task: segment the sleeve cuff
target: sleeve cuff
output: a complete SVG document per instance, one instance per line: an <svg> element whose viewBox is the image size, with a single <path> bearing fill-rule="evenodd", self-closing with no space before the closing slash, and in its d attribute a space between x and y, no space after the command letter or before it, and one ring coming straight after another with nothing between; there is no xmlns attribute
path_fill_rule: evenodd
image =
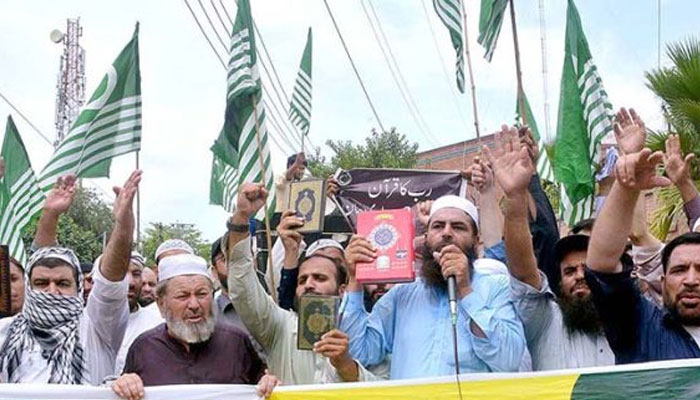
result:
<svg viewBox="0 0 700 400"><path fill-rule="evenodd" d="M232 255L228 263L239 263L245 260L252 260L252 253L249 240L244 239L240 241L234 245L230 252Z"/></svg>
<svg viewBox="0 0 700 400"><path fill-rule="evenodd" d="M93 270L92 273L93 283L94 281L93 291L94 295L98 295L105 298L118 300L126 296L128 289L128 281L126 277L120 281L113 282L104 277L98 264Z"/></svg>
<svg viewBox="0 0 700 400"><path fill-rule="evenodd" d="M538 270L538 272L540 275L541 284L541 288L537 289L530 285L519 280L512 276L510 278L510 284L512 296L516 299L521 298L528 296L543 296L554 295L550 288L548 280L546 276L542 271Z"/></svg>

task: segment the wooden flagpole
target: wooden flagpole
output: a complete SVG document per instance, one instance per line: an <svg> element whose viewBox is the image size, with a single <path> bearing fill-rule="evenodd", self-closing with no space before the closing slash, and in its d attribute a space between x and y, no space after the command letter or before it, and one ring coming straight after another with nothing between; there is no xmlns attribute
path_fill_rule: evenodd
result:
<svg viewBox="0 0 700 400"><path fill-rule="evenodd" d="M267 199L264 203L265 225L267 248L267 270L269 277L269 290L275 304L279 304L275 279L272 262L272 245L270 221L270 215L268 210ZM253 107L255 123L256 136L262 181L263 185L266 186L265 178L266 174L260 128L258 118L257 101L256 96L253 96ZM268 196L272 195L268 192Z"/></svg>
<svg viewBox="0 0 700 400"><path fill-rule="evenodd" d="M469 40L465 7L464 5L464 1L461 1L462 17L464 37L464 43L465 57L467 61L469 79L470 81L470 86L473 110L475 131L476 131L477 142L481 144L480 131L475 85L469 47Z"/></svg>
<svg viewBox="0 0 700 400"><path fill-rule="evenodd" d="M141 206L140 195L140 187L137 187L136 196L136 224L137 242L140 247L141 243L141 233L140 229L141 223L141 211L140 204ZM137 150L135 154L135 161L136 169L139 170L140 168L140 150Z"/></svg>
<svg viewBox="0 0 700 400"><path fill-rule="evenodd" d="M520 59L520 55L517 31L515 16L514 4L513 0L509 0L512 30L515 56L517 85L518 101L518 106L520 115L523 125L527 125L528 123L526 115L524 93L522 82L522 73Z"/></svg>

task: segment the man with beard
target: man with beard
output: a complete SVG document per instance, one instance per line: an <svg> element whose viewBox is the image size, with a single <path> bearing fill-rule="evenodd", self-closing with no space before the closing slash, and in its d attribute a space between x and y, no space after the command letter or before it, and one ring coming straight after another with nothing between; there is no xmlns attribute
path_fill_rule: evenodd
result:
<svg viewBox="0 0 700 400"><path fill-rule="evenodd" d="M157 309L151 308L142 308L138 302L141 294L143 283L143 279L142 272L146 270L145 265L146 261L144 257L137 252L132 252L129 265L128 280L129 284L128 293L128 300L130 312L129 320L123 342L117 354L114 374L118 377L121 373L125 364L127 353L131 345L140 334L155 327L164 321ZM99 261L96 261L95 265L99 265Z"/></svg>
<svg viewBox="0 0 700 400"><path fill-rule="evenodd" d="M586 273L586 278L602 320L609 342L616 356L617 363L625 363L700 357L700 251L700 234L692 232L679 236L667 244L662 252L663 275L661 279L664 308L659 309L641 295L635 281L618 261L625 248L625 240L631 231L634 208L641 190L671 185L670 179L656 175L656 166L664 159L661 152L652 153L648 148L638 152L626 154L620 157L615 168L616 180L593 228L587 259L589 269Z"/></svg>
<svg viewBox="0 0 700 400"><path fill-rule="evenodd" d="M505 247L510 275L512 296L522 321L528 346L532 359L533 371L611 365L615 362L614 355L603 332L596 310L591 299L591 293L585 281L586 255L589 239L586 235L571 235L558 240L554 247L554 263L560 270L558 296L552 289L546 274L538 269L529 222L529 185L531 177L535 172L534 164L524 148L520 146L515 129L505 127L501 132L501 143L497 140L493 150L485 149L485 153L493 168L496 181L506 195L505 224Z"/></svg>
<svg viewBox="0 0 700 400"><path fill-rule="evenodd" d="M55 247L58 218L69 209L74 197L76 178L71 175L59 179L45 201L34 241L39 248L29 259L26 269L27 291L23 310L14 317L3 319L0 324L0 382L12 383L98 384L113 371L116 352L121 343L128 322L127 283L125 279L134 229L133 200L141 178L141 171L134 171L122 188L115 188L116 197L113 209L115 224L105 250L104 263L94 270L94 284L88 304L84 306L82 296L82 273L78 259L70 249Z"/></svg>
<svg viewBox="0 0 700 400"><path fill-rule="evenodd" d="M525 349L523 329L511 300L506 275L483 274L473 269L478 241L478 212L473 203L461 197L449 195L433 201L429 216L421 270L422 276L414 282L394 287L375 304L370 315L363 308L363 288L355 279L357 262L372 262L377 256L369 240L359 235L354 235L345 251L350 278L345 314L340 328L349 334L351 354L365 366L373 366L383 361L388 353L392 354L391 379L401 379L454 374L452 335L452 319L447 290L447 277L454 276L457 289L457 337L461 372L493 372L517 371Z"/></svg>
<svg viewBox="0 0 700 400"><path fill-rule="evenodd" d="M158 306L166 322L146 332L136 339L129 350L123 375L112 385L114 392L121 397L134 400L143 398L143 386L183 384L256 384L264 374L264 365L257 355L246 334L230 325L217 323L213 307L213 283L209 275L206 262L203 258L188 254L181 254L164 258L160 261L156 294ZM268 386L265 382L275 377L267 376L261 384Z"/></svg>
<svg viewBox="0 0 700 400"><path fill-rule="evenodd" d="M265 203L268 193L261 184L246 183L240 186L235 211L227 224L229 231L222 241L222 248L227 257L229 270L228 277L229 295L232 303L251 333L266 351L269 370L286 384L303 384L352 381L375 379L363 367L348 355L348 337L340 330L332 330L315 343L313 352L297 349L297 335L298 317L296 312L285 310L276 305L259 283L253 263L250 245L248 221ZM335 259L316 252L299 263L295 302L304 294L329 295L343 295L347 278L346 268Z"/></svg>
<svg viewBox="0 0 700 400"><path fill-rule="evenodd" d="M143 283L140 297L139 298L139 304L143 307L149 306L150 304L154 303L155 299L155 289L157 282L157 278L155 273L152 268L145 267L142 272L142 279Z"/></svg>

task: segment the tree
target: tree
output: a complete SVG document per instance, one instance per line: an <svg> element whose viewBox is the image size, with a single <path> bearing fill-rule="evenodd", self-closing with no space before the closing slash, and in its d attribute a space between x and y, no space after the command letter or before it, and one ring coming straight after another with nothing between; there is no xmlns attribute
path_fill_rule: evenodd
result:
<svg viewBox="0 0 700 400"><path fill-rule="evenodd" d="M108 238L113 226L112 213L111 207L99 198L95 190L79 186L77 190L72 204L67 213L61 216L59 220L57 236L61 246L73 249L81 262L92 262L102 253L103 243ZM38 218L37 216L25 229L23 237L27 249L29 249L35 235Z"/></svg>
<svg viewBox="0 0 700 400"><path fill-rule="evenodd" d="M326 177L333 173L338 168L346 169L359 168L414 168L417 161L417 154L418 144L409 142L405 135L398 133L394 127L389 130L381 133L373 129L370 136L365 139L365 144L356 145L349 141L337 141L329 140L325 143L333 150L334 154L328 163L325 156L320 155L320 149L316 149L316 153L309 157L309 169L314 176L321 177Z"/></svg>
<svg viewBox="0 0 700 400"><path fill-rule="evenodd" d="M166 223L152 222L146 229L142 239L141 248L145 257L152 261L155 261L155 252L158 246L167 239L180 239L188 243L194 250L197 255L209 260L211 255L211 244L205 241L202 237L202 232L197 229L193 224L181 223Z"/></svg>
<svg viewBox="0 0 700 400"><path fill-rule="evenodd" d="M648 87L663 100L665 116L669 125L669 132L649 132L647 144L653 151L665 149L665 142L671 132L678 133L684 155L693 152L700 156L700 41L691 38L684 41L669 44L666 49L666 53L672 62L671 66L653 70L645 74ZM651 216L651 232L661 240L665 240L672 222L682 216L682 200L679 192L674 186L657 190L658 207ZM692 165L691 176L696 184L700 178L700 170L698 164L695 160Z"/></svg>

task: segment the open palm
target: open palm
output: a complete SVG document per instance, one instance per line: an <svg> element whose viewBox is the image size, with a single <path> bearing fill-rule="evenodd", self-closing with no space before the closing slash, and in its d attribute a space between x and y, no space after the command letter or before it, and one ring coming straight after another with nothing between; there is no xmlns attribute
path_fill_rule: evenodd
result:
<svg viewBox="0 0 700 400"><path fill-rule="evenodd" d="M493 152L485 145L483 149L484 153L492 166L495 179L505 194L509 197L517 193L527 190L529 183L534 172L534 167L531 159L529 155L527 147L521 145L516 133L515 129L503 125L500 135L497 135Z"/></svg>
<svg viewBox="0 0 700 400"><path fill-rule="evenodd" d="M641 151L644 147L646 139L646 131L645 124L633 108L628 111L623 107L618 112L615 117L614 129L615 137L620 149L623 154L631 154Z"/></svg>
<svg viewBox="0 0 700 400"><path fill-rule="evenodd" d="M73 201L75 195L76 183L77 180L75 175L70 174L65 176L59 177L57 181L47 196L44 205L44 209L52 212L56 214L61 214L66 212L70 207Z"/></svg>

